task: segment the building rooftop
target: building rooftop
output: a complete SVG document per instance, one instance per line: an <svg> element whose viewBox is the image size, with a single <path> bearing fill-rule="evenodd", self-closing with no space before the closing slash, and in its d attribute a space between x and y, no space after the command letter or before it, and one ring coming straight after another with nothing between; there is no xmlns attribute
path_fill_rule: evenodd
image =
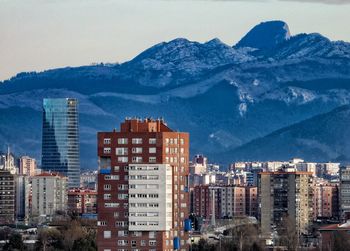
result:
<svg viewBox="0 0 350 251"><path fill-rule="evenodd" d="M65 176L59 173L55 172L41 172L43 173L33 176L36 177L65 177Z"/></svg>
<svg viewBox="0 0 350 251"><path fill-rule="evenodd" d="M164 120L160 118L158 119L146 118L142 120L143 119L137 118L126 118L124 122L120 124L120 131L123 132L170 132L174 131L170 129L164 121Z"/></svg>
<svg viewBox="0 0 350 251"><path fill-rule="evenodd" d="M342 224L334 224L325 226L320 228L319 230L322 231L345 231L343 230L349 231L350 229L350 220L348 220L348 221Z"/></svg>

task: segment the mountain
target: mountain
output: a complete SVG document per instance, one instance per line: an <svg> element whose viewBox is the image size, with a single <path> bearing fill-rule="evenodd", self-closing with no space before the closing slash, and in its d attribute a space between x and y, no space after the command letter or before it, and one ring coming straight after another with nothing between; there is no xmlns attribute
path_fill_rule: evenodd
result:
<svg viewBox="0 0 350 251"><path fill-rule="evenodd" d="M332 161L350 162L350 145L348 140L350 136L350 106L346 105L335 109L330 112L312 117L299 123L278 130L266 136L254 140L226 154L232 158L239 160L260 160L264 161L269 160L287 160L296 157L307 159L309 161Z"/></svg>
<svg viewBox="0 0 350 251"><path fill-rule="evenodd" d="M263 22L256 26L252 29L237 43L236 47L248 47L260 49L264 50L269 49L273 49L278 45L290 39L291 36L288 25L282 21L269 21L267 22Z"/></svg>
<svg viewBox="0 0 350 251"><path fill-rule="evenodd" d="M131 60L121 64L101 64L77 67L68 67L40 72L20 73L10 79L0 83L0 141L3 145L10 144L16 152L30 154L40 159L41 125L42 99L46 97L75 97L79 99L82 166L86 168L96 168L96 132L118 128L121 121L126 117L164 117L172 129L191 132L191 154L203 153L208 155L211 161L227 164L235 157L227 154L255 139L263 137L277 130L330 111L338 107L349 104L350 98L350 44L342 41L331 41L318 33L290 35L288 26L284 23L272 21L260 24L246 35L250 40L244 39L234 46L227 45L218 39L214 39L202 44L182 38L160 43L146 50ZM258 35L271 39L269 46L262 46Z"/></svg>

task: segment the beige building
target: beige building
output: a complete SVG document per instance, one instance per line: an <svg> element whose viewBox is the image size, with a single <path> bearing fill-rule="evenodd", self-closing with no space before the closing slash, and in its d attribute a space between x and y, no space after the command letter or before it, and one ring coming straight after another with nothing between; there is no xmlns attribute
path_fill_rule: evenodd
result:
<svg viewBox="0 0 350 251"><path fill-rule="evenodd" d="M20 159L19 174L24 175L30 176L34 176L36 171L37 163L36 165L36 160L27 156L22 156Z"/></svg>
<svg viewBox="0 0 350 251"><path fill-rule="evenodd" d="M67 209L68 194L67 191L67 177L61 175L56 173L44 173L32 177L32 197L31 210L33 216L40 216L44 215L49 216L55 215L57 211L66 211Z"/></svg>
<svg viewBox="0 0 350 251"><path fill-rule="evenodd" d="M294 226L296 231L299 235L303 233L307 233L310 225L313 219L313 199L312 176L312 172L264 172L259 174L258 190L260 207L259 208L259 218L261 226L262 235L266 238L269 238L274 228L285 227L281 219L285 219Z"/></svg>

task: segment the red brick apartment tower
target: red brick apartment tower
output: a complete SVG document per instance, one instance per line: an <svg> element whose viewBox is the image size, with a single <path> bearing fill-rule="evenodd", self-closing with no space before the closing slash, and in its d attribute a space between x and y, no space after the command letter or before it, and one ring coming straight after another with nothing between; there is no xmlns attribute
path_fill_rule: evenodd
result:
<svg viewBox="0 0 350 251"><path fill-rule="evenodd" d="M120 131L104 132L98 132L98 151L99 163L98 186L98 224L97 243L99 251L139 251L188 250L188 234L185 230L185 221L189 215L189 195L188 191L189 159L189 133L176 132L169 128L162 119L153 120L127 119L120 125Z"/></svg>

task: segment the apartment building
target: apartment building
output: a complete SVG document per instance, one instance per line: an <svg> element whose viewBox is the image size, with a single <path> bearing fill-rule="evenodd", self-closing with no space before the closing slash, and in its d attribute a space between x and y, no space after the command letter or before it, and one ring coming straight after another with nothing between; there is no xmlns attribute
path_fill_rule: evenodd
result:
<svg viewBox="0 0 350 251"><path fill-rule="evenodd" d="M55 215L57 211L61 211L65 212L67 209L67 182L68 178L57 173L51 173L45 172L38 175L32 177L32 189L31 212L32 216L43 216L41 215L51 216Z"/></svg>
<svg viewBox="0 0 350 251"><path fill-rule="evenodd" d="M213 214L213 210L215 210L215 218L220 219L225 218L229 218L247 216L255 216L257 209L257 187L250 187L230 185L223 185L219 186L215 185L210 186L208 185L201 185L199 186L195 186L193 190L192 207L193 213L197 216L205 218L209 220Z"/></svg>
<svg viewBox="0 0 350 251"><path fill-rule="evenodd" d="M345 166L347 167L341 167L340 170L340 177L339 192L340 212L341 219L344 221L350 219L350 166Z"/></svg>
<svg viewBox="0 0 350 251"><path fill-rule="evenodd" d="M34 176L36 171L37 166L36 161L35 159L27 156L21 156L19 160L19 174L21 175Z"/></svg>
<svg viewBox="0 0 350 251"><path fill-rule="evenodd" d="M273 228L284 227L283 222L284 217L288 217L288 221L291 222L293 226L299 235L303 233L308 233L309 227L312 222L313 216L313 203L312 172L285 172L279 171L277 172L264 172L260 173L258 182L259 206L259 218L261 226L262 235L268 239L271 235Z"/></svg>
<svg viewBox="0 0 350 251"><path fill-rule="evenodd" d="M189 133L172 131L162 119L126 119L120 126L120 131L98 132L98 151L99 163L98 186L98 225L97 240L98 250L107 251L145 250L149 251L164 250L188 250L188 234L185 230L185 222L189 215L189 191L188 187L189 163Z"/></svg>
<svg viewBox="0 0 350 251"><path fill-rule="evenodd" d="M85 214L96 214L97 212L97 192L96 190L84 189L69 189L68 192L68 211L76 213L80 215Z"/></svg>
<svg viewBox="0 0 350 251"><path fill-rule="evenodd" d="M15 219L16 201L15 175L14 173L10 171L5 169L1 169L0 172L0 224L13 224Z"/></svg>
<svg viewBox="0 0 350 251"><path fill-rule="evenodd" d="M314 220L321 219L339 219L339 193L338 184L331 183L326 180L318 178L319 179L315 179L313 188L314 188L313 204L314 206Z"/></svg>

